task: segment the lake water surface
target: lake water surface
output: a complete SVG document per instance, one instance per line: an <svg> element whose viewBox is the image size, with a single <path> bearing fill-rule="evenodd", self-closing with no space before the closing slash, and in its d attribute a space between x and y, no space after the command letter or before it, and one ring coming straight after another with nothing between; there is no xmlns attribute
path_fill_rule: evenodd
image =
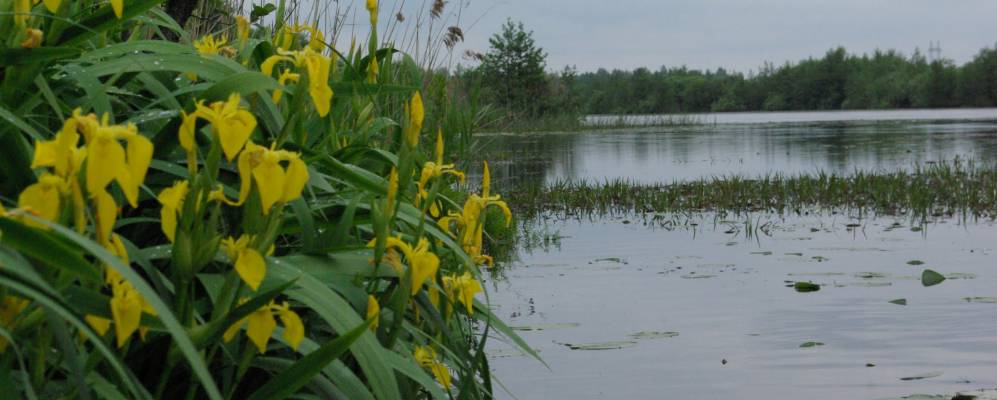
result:
<svg viewBox="0 0 997 400"><path fill-rule="evenodd" d="M826 212L816 215L624 215L563 220L551 218L527 222L535 240L527 240L489 282L492 307L537 350L550 368L499 343L491 345L491 367L512 396L499 390L498 398L538 399L659 398L735 399L807 398L818 399L880 399L916 394L948 394L997 386L997 273L994 269L997 229L991 221L937 219L925 225L894 217L867 218ZM563 179L631 179L647 183L734 175L751 176L769 173L849 172L858 169L889 170L956 158L997 161L997 122L993 110L983 110L978 118L945 120L929 111L904 121L871 120L833 123L792 121L537 135L498 135L487 137L484 152L499 187L529 180L548 183ZM923 287L919 275L928 267L950 278L937 286ZM818 292L798 293L790 286L797 281L810 281L822 285ZM890 303L903 298L907 305Z"/></svg>

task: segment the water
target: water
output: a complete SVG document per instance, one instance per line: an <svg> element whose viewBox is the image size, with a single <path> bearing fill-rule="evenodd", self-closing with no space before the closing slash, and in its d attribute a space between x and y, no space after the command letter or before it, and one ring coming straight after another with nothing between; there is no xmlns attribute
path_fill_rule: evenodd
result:
<svg viewBox="0 0 997 400"><path fill-rule="evenodd" d="M586 179L598 181L621 178L644 182L667 182L730 175L754 176L778 172L790 174L817 172L850 173L857 169L874 170L894 170L956 157L997 161L997 109L959 110L958 116L977 116L974 120L941 119L931 111L918 111L924 120L895 120L901 112L881 111L882 120L872 120L870 115L878 112L773 113L739 114L742 120L775 120L762 124L736 123L682 127L645 128L575 133L483 136L483 152L497 181L507 183L529 181L546 183L564 179ZM858 120L825 122L824 115ZM800 116L812 116L818 121L802 122Z"/></svg>
<svg viewBox="0 0 997 400"><path fill-rule="evenodd" d="M536 349L550 368L498 342L489 347L493 372L517 399L684 398L710 399L841 398L879 399L919 393L947 394L997 386L997 274L991 269L997 232L993 222L938 219L923 227L890 217L860 220L851 216L828 213L808 216L753 215L736 217L705 214L674 216L627 215L587 220L533 220L531 232L551 240L524 240L515 260L506 264L488 284L494 309ZM729 174L749 175L776 171L797 172L908 168L914 162L951 159L955 157L996 160L997 123L988 121L866 123L734 125L633 132L606 132L498 137L488 154L508 153L509 157L491 165L494 174L533 173L516 179L603 179L629 176L650 183ZM936 286L923 287L919 275L927 267L951 278ZM797 293L791 286L794 281L811 281L823 286L815 293ZM824 345L801 349L800 344L813 341ZM499 389L498 398L514 398ZM908 305L889 303L902 297Z"/></svg>

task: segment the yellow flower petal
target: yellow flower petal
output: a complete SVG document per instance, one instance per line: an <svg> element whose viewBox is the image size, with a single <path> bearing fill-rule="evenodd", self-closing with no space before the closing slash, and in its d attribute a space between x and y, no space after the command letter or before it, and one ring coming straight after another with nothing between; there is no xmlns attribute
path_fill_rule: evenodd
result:
<svg viewBox="0 0 997 400"><path fill-rule="evenodd" d="M184 111L181 111L182 122L178 134L180 146L188 152L194 151L195 144L195 133L198 114L196 111L188 114Z"/></svg>
<svg viewBox="0 0 997 400"><path fill-rule="evenodd" d="M21 47L27 49L31 49L39 47L42 43L43 37L43 32L40 30L32 28L27 28L26 30L27 38L19 44Z"/></svg>
<svg viewBox="0 0 997 400"><path fill-rule="evenodd" d="M137 292L127 283L122 283L114 291L114 295L110 302L112 315L114 322L118 348L123 346L131 335L139 328L142 311L142 306Z"/></svg>
<svg viewBox="0 0 997 400"><path fill-rule="evenodd" d="M274 204L282 198L286 175L284 171L279 164L279 160L278 155L270 151L266 151L263 155L260 165L253 169L252 174L259 191L263 214L267 215Z"/></svg>
<svg viewBox="0 0 997 400"><path fill-rule="evenodd" d="M411 276L412 282L411 294L414 295L420 290L424 282L428 279L435 276L439 266L439 260L437 256L428 250L428 240L422 238L415 250L409 258L409 264L412 269Z"/></svg>
<svg viewBox="0 0 997 400"><path fill-rule="evenodd" d="M374 318L374 320L370 326L370 329L376 331L379 324L379 319L380 307L378 302L374 296L368 294L368 300L366 314L366 319Z"/></svg>
<svg viewBox="0 0 997 400"><path fill-rule="evenodd" d="M96 133L88 145L88 158L86 176L87 190L92 196L101 191L116 177L126 170L125 151L111 133Z"/></svg>
<svg viewBox="0 0 997 400"><path fill-rule="evenodd" d="M143 182L152 158L153 152L153 145L151 141L143 136L137 134L127 138L127 169L130 181L128 185L122 185L122 189L129 203L133 207L137 207L137 203L139 192L139 188Z"/></svg>
<svg viewBox="0 0 997 400"><path fill-rule="evenodd" d="M247 319L244 318L229 326L223 334L223 340L226 344L231 341L242 327L246 324Z"/></svg>
<svg viewBox="0 0 997 400"><path fill-rule="evenodd" d="M61 4L62 0L44 0L44 4L47 9L52 13L56 13L58 11Z"/></svg>
<svg viewBox="0 0 997 400"><path fill-rule="evenodd" d="M250 340L254 343L261 354L266 352L267 344L271 336L277 325L269 306L265 306L250 314L247 318L248 325L246 333Z"/></svg>
<svg viewBox="0 0 997 400"><path fill-rule="evenodd" d="M84 319L100 336L104 336L109 329L111 322L109 319L93 315L87 314Z"/></svg>
<svg viewBox="0 0 997 400"><path fill-rule="evenodd" d="M304 326L300 317L286 305L279 310L279 315L284 327L283 337L294 350L297 350L304 337Z"/></svg>
<svg viewBox="0 0 997 400"><path fill-rule="evenodd" d="M299 157L294 157L290 159L285 176L285 181L281 201L286 202L294 200L300 197L305 186L309 178L308 170L306 165Z"/></svg>
<svg viewBox="0 0 997 400"><path fill-rule="evenodd" d="M219 134L223 151L229 161L232 161L248 140L252 132L256 125L256 120L248 111L240 110L233 116L220 126L216 126L219 130Z"/></svg>
<svg viewBox="0 0 997 400"><path fill-rule="evenodd" d="M124 5L124 0L110 0L113 10L117 18L122 18Z"/></svg>
<svg viewBox="0 0 997 400"><path fill-rule="evenodd" d="M160 211L161 223L161 229L171 243L175 238L175 233L178 221L178 215L181 209L188 190L189 185L188 181L178 181L171 187L161 191L157 198L162 206Z"/></svg>
<svg viewBox="0 0 997 400"><path fill-rule="evenodd" d="M308 92L312 97L312 101L315 105L315 109L320 117L325 117L329 112L330 107L332 107L332 89L329 85L329 68L332 63L331 59L318 54L313 54L305 59L305 65L308 70Z"/></svg>
<svg viewBox="0 0 997 400"><path fill-rule="evenodd" d="M23 190L18 199L18 207L27 209L34 214L43 219L54 222L59 218L61 198L60 187L62 183L60 179L53 175L45 174L40 178L38 182L29 186ZM39 227L43 226L30 221L25 221L30 225Z"/></svg>
<svg viewBox="0 0 997 400"><path fill-rule="evenodd" d="M96 224L96 232L98 243L105 244L110 243L110 237L117 215L117 206L112 196L102 189L100 192L97 192L93 199L95 204Z"/></svg>
<svg viewBox="0 0 997 400"><path fill-rule="evenodd" d="M60 155L59 152L60 149L56 140L52 140L50 141L40 141L36 142L31 168L35 168L51 166L55 166Z"/></svg>
<svg viewBox="0 0 997 400"><path fill-rule="evenodd" d="M260 253L253 249L245 248L239 250L235 263L235 270L243 281L255 291L261 285L266 273L266 264L264 259Z"/></svg>

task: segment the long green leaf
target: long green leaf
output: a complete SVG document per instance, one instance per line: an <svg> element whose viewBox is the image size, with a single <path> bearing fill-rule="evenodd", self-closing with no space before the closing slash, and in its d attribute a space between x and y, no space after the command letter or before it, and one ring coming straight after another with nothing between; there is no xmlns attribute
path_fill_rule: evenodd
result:
<svg viewBox="0 0 997 400"><path fill-rule="evenodd" d="M36 218L35 220L46 224L50 228L76 244L108 266L112 268L126 280L133 285L138 292L155 310L158 317L172 338L174 343L185 357L193 373L198 379L209 398L220 400L222 396L207 367L204 360L198 352L191 339L170 308L164 303L156 292L130 266L126 265L118 258L96 243L63 226L49 223Z"/></svg>
<svg viewBox="0 0 997 400"><path fill-rule="evenodd" d="M298 287L287 292L290 297L308 306L338 332L345 332L364 321L351 306L341 296L317 279L306 273L290 262L280 259L273 259L267 274L280 279L288 279L297 278ZM395 400L401 397L393 372L385 363L383 353L387 351L382 347L373 334L368 332L363 334L352 346L351 352L365 374L372 390L377 398L383 400Z"/></svg>
<svg viewBox="0 0 997 400"><path fill-rule="evenodd" d="M375 319L371 318L347 333L325 344L315 351L308 354L289 368L285 370L255 391L249 400L277 399L285 398L292 394L305 385L314 375L319 373L327 364L337 359L348 350L350 346L366 332Z"/></svg>

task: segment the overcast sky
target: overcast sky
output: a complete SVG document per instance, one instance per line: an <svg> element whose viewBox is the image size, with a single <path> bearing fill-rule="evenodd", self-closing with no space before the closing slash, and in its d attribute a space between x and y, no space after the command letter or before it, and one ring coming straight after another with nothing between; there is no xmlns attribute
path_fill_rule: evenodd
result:
<svg viewBox="0 0 997 400"><path fill-rule="evenodd" d="M582 71L619 68L630 69L643 66L655 69L663 65L713 69L719 67L745 72L756 70L767 60L779 64L812 56L819 57L832 47L844 46L852 53L867 53L878 49L895 49L909 55L916 47L926 54L930 41L941 42L942 56L963 64L981 49L997 42L997 0L596 0L450 0L447 6L448 24L457 19L453 12L463 5L461 24L466 33L466 40L458 50L488 51L488 36L498 31L507 18L522 22L548 54L548 70L559 70L568 65L575 65ZM390 19L388 13L400 3L409 23L419 10L426 12L433 0L381 0L382 22ZM354 5L363 10L363 0L329 0L327 4Z"/></svg>
<svg viewBox="0 0 997 400"><path fill-rule="evenodd" d="M861 53L881 49L898 49L909 55L917 46L925 53L931 41L941 41L942 56L963 64L985 46L992 46L997 40L997 0L623 0L601 1L564 0L472 0L465 15L485 15L468 33L466 44L471 48L487 50L487 36L499 30L506 18L521 21L534 33L534 38L548 53L548 69L559 69L574 64L581 70L646 67L654 69L662 65L707 68L725 67L741 71L756 69L766 61L781 62L822 55L831 47L844 46L851 52Z"/></svg>

